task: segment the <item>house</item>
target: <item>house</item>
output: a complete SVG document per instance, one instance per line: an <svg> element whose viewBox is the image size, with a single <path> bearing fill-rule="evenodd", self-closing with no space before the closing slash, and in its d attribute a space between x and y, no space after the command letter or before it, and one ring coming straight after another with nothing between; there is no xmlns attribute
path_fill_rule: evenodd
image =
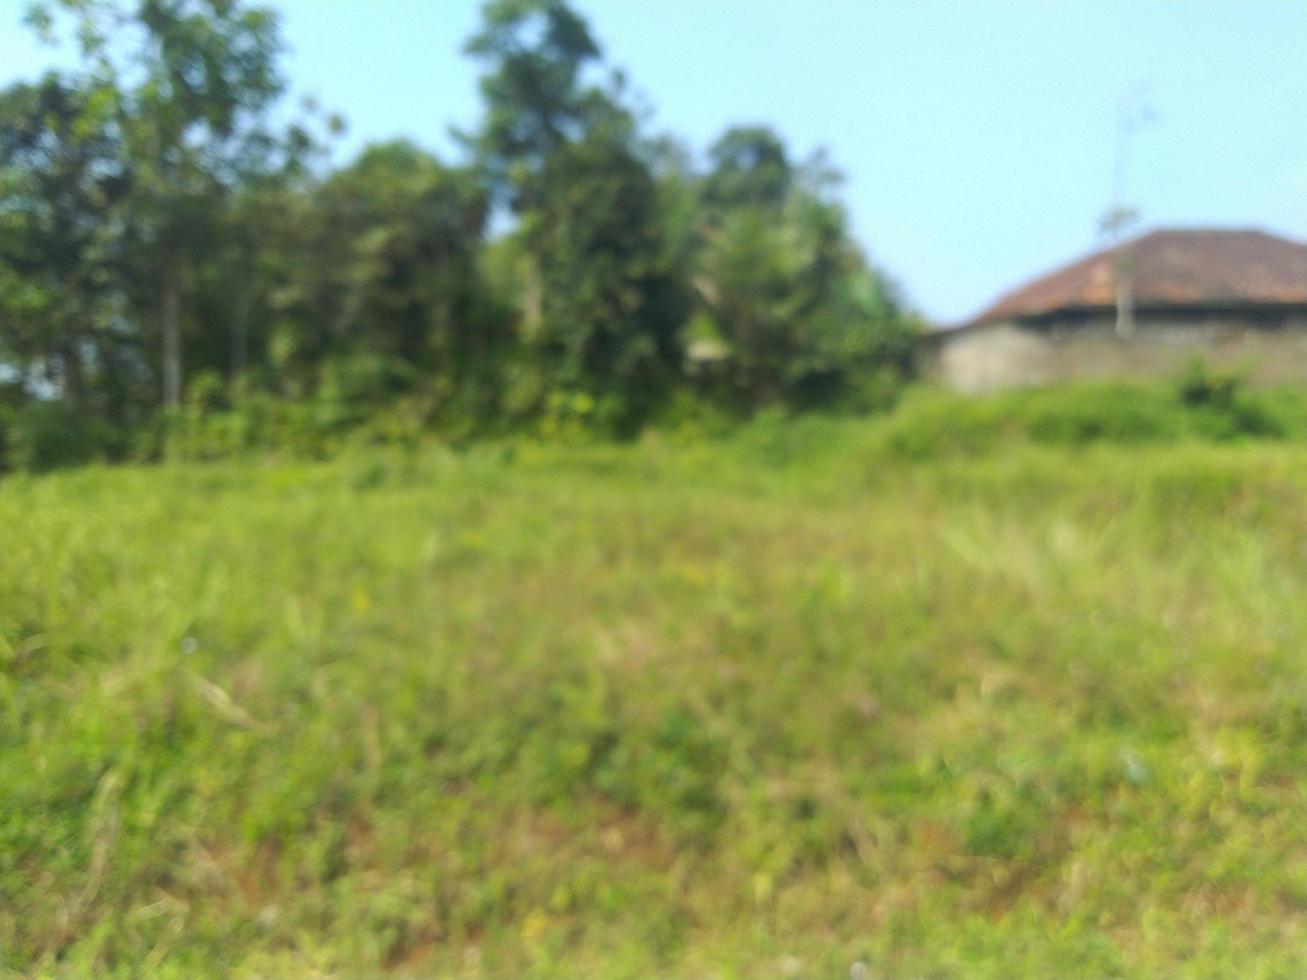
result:
<svg viewBox="0 0 1307 980"><path fill-rule="evenodd" d="M924 373L958 390L976 392L1086 378L1171 376L1199 357L1216 367L1241 371L1256 383L1307 382L1307 245L1254 230L1161 230L1089 256L1013 290L969 323L935 333L926 342Z"/></svg>

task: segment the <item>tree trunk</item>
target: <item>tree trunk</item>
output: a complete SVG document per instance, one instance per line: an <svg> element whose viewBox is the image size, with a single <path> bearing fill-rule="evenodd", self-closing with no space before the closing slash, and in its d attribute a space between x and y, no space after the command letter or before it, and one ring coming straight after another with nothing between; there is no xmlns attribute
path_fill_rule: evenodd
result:
<svg viewBox="0 0 1307 980"><path fill-rule="evenodd" d="M70 344L61 349L59 355L59 371L63 401L75 414L80 414L84 406L84 382L81 359L74 345Z"/></svg>
<svg viewBox="0 0 1307 980"><path fill-rule="evenodd" d="M537 328L543 319L544 292L542 277L535 262L531 260L525 270L524 297L524 324L529 335Z"/></svg>
<svg viewBox="0 0 1307 980"><path fill-rule="evenodd" d="M232 384L239 384L248 364L248 326L254 292L253 276L251 275L240 289L232 319L231 380Z"/></svg>
<svg viewBox="0 0 1307 980"><path fill-rule="evenodd" d="M162 381L164 408L178 408L181 404L183 363L180 329L181 297L181 287L178 269L174 263L168 263L164 271L161 302Z"/></svg>

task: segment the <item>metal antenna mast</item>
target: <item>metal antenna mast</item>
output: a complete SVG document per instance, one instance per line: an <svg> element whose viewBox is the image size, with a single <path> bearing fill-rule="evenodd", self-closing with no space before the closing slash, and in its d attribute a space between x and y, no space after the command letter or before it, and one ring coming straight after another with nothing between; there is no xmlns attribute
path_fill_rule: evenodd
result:
<svg viewBox="0 0 1307 980"><path fill-rule="evenodd" d="M1139 219L1139 210L1126 203L1126 183L1130 140L1137 131L1156 121L1156 116L1148 102L1146 85L1140 83L1125 92L1117 101L1117 123L1112 186L1112 202L1100 221L1100 231L1106 235L1113 254L1113 267L1116 304L1116 332L1121 336L1128 336L1134 329L1133 258L1129 249L1122 246L1124 235Z"/></svg>

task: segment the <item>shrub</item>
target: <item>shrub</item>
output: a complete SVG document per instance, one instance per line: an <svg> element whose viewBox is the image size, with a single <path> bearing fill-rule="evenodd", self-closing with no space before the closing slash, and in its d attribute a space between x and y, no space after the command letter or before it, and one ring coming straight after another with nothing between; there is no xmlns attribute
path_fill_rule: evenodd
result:
<svg viewBox="0 0 1307 980"><path fill-rule="evenodd" d="M686 390L679 390L670 395L654 416L650 427L654 430L667 435L678 441L692 441L705 438L715 438L725 436L739 424L738 417L721 406L720 402Z"/></svg>
<svg viewBox="0 0 1307 980"><path fill-rule="evenodd" d="M341 430L361 423L383 406L392 403L398 395L410 389L414 381L414 372L411 366L401 361L372 355L359 355L330 360L323 366L317 390L313 399L318 420L326 430Z"/></svg>
<svg viewBox="0 0 1307 980"><path fill-rule="evenodd" d="M883 425L883 445L899 456L921 459L951 454L976 455L1010 443L1030 442L1049 445L1078 446L1094 443L1161 443L1182 440L1280 439L1307 434L1307 395L1297 389L1248 390L1239 376L1215 373L1198 363L1172 384L1144 383L1083 383L1015 391L974 398L927 388L915 390Z"/></svg>
<svg viewBox="0 0 1307 980"><path fill-rule="evenodd" d="M1260 437L1280 437L1288 434L1288 420L1278 416L1271 408L1270 400L1264 393L1254 394L1246 390L1244 379L1236 373L1214 371L1200 359L1195 359L1186 369L1177 383L1178 400L1191 411L1195 431L1213 439L1229 439L1243 436Z"/></svg>
<svg viewBox="0 0 1307 980"><path fill-rule="evenodd" d="M919 389L909 394L898 411L885 422L885 443L891 451L908 458L921 459L950 454L975 454L987 451L1011 434L1014 420L1003 416L1002 405L993 399L971 399L932 389Z"/></svg>
<svg viewBox="0 0 1307 980"><path fill-rule="evenodd" d="M108 426L83 417L61 400L34 400L9 411L0 423L3 432L4 468L13 470L44 471L59 467L79 465L119 455L114 431Z"/></svg>
<svg viewBox="0 0 1307 980"><path fill-rule="evenodd" d="M1181 420L1166 392L1157 389L1125 385L1104 385L1088 387L1071 387L1054 392L1029 393L1017 399L1014 408L1021 429L1035 442L1063 445L1077 445L1096 441L1141 442L1174 439L1182 429Z"/></svg>

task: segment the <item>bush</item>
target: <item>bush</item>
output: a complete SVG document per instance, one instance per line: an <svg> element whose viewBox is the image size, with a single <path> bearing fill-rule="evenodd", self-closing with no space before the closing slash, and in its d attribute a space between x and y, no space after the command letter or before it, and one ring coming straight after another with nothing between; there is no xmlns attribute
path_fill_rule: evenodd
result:
<svg viewBox="0 0 1307 980"><path fill-rule="evenodd" d="M410 389L414 382L414 369L404 362L372 355L360 355L331 360L323 365L317 390L313 398L318 419L325 430L342 430L364 422L380 408L391 403L402 393Z"/></svg>
<svg viewBox="0 0 1307 980"><path fill-rule="evenodd" d="M1165 391L1129 385L1105 385L1089 387L1074 387L1019 399L1014 407L1021 428L1032 441L1060 445L1078 445L1098 441L1129 443L1158 441L1174 439L1184 427L1174 404Z"/></svg>
<svg viewBox="0 0 1307 980"><path fill-rule="evenodd" d="M1244 378L1236 374L1217 372L1208 367L1202 360L1194 360L1177 383L1177 395L1181 403L1192 411L1195 429L1209 438L1228 439L1244 436L1259 437L1281 437L1287 435L1291 425L1290 420L1274 410L1271 399L1264 394L1254 394L1245 390Z"/></svg>
<svg viewBox="0 0 1307 980"><path fill-rule="evenodd" d="M335 359L324 364L317 389L309 398L289 398L264 391L247 392L231 397L221 376L204 371L189 382L185 409L160 416L157 437L142 442L139 458L151 458L160 454L184 460L214 460L259 451L285 453L295 457L318 458L328 454L357 432L364 441L409 442L430 418L430 409L420 397L400 398L413 384L413 370L402 363L373 355Z"/></svg>
<svg viewBox="0 0 1307 980"><path fill-rule="evenodd" d="M313 402L291 401L260 393L243 397L229 409L211 412L188 410L164 414L160 419L158 440L162 455L172 459L198 461L224 459L256 451L279 452L297 457L318 458L327 454L337 441L332 437L337 427L328 421L325 425Z"/></svg>
<svg viewBox="0 0 1307 980"><path fill-rule="evenodd" d="M1214 373L1198 363L1174 383L1083 383L1015 391L984 397L971 397L929 389L915 389L885 424L882 439L890 451L909 458L928 458L951 454L977 455L1006 444L1024 442L1065 446L1080 446L1098 442L1123 444L1172 442L1181 440L1224 441L1239 439L1281 439L1307 434L1307 395L1295 388L1249 391L1238 376Z"/></svg>
<svg viewBox="0 0 1307 980"><path fill-rule="evenodd" d="M80 465L102 459L116 458L119 454L116 435L111 427L82 417L61 400L34 400L8 411L0 423L3 433L4 469L28 471L44 471L60 467Z"/></svg>
<svg viewBox="0 0 1307 980"><path fill-rule="evenodd" d="M972 399L933 389L917 389L909 394L900 407L885 423L884 435L887 448L899 455L915 460L953 454L971 455L988 451L1014 434L1015 419L1005 416L1003 404L993 399Z"/></svg>
<svg viewBox="0 0 1307 980"><path fill-rule="evenodd" d="M677 441L685 442L726 436L739 424L739 418L721 406L719 402L686 390L679 390L671 394L655 414L650 426L652 430L666 435Z"/></svg>

